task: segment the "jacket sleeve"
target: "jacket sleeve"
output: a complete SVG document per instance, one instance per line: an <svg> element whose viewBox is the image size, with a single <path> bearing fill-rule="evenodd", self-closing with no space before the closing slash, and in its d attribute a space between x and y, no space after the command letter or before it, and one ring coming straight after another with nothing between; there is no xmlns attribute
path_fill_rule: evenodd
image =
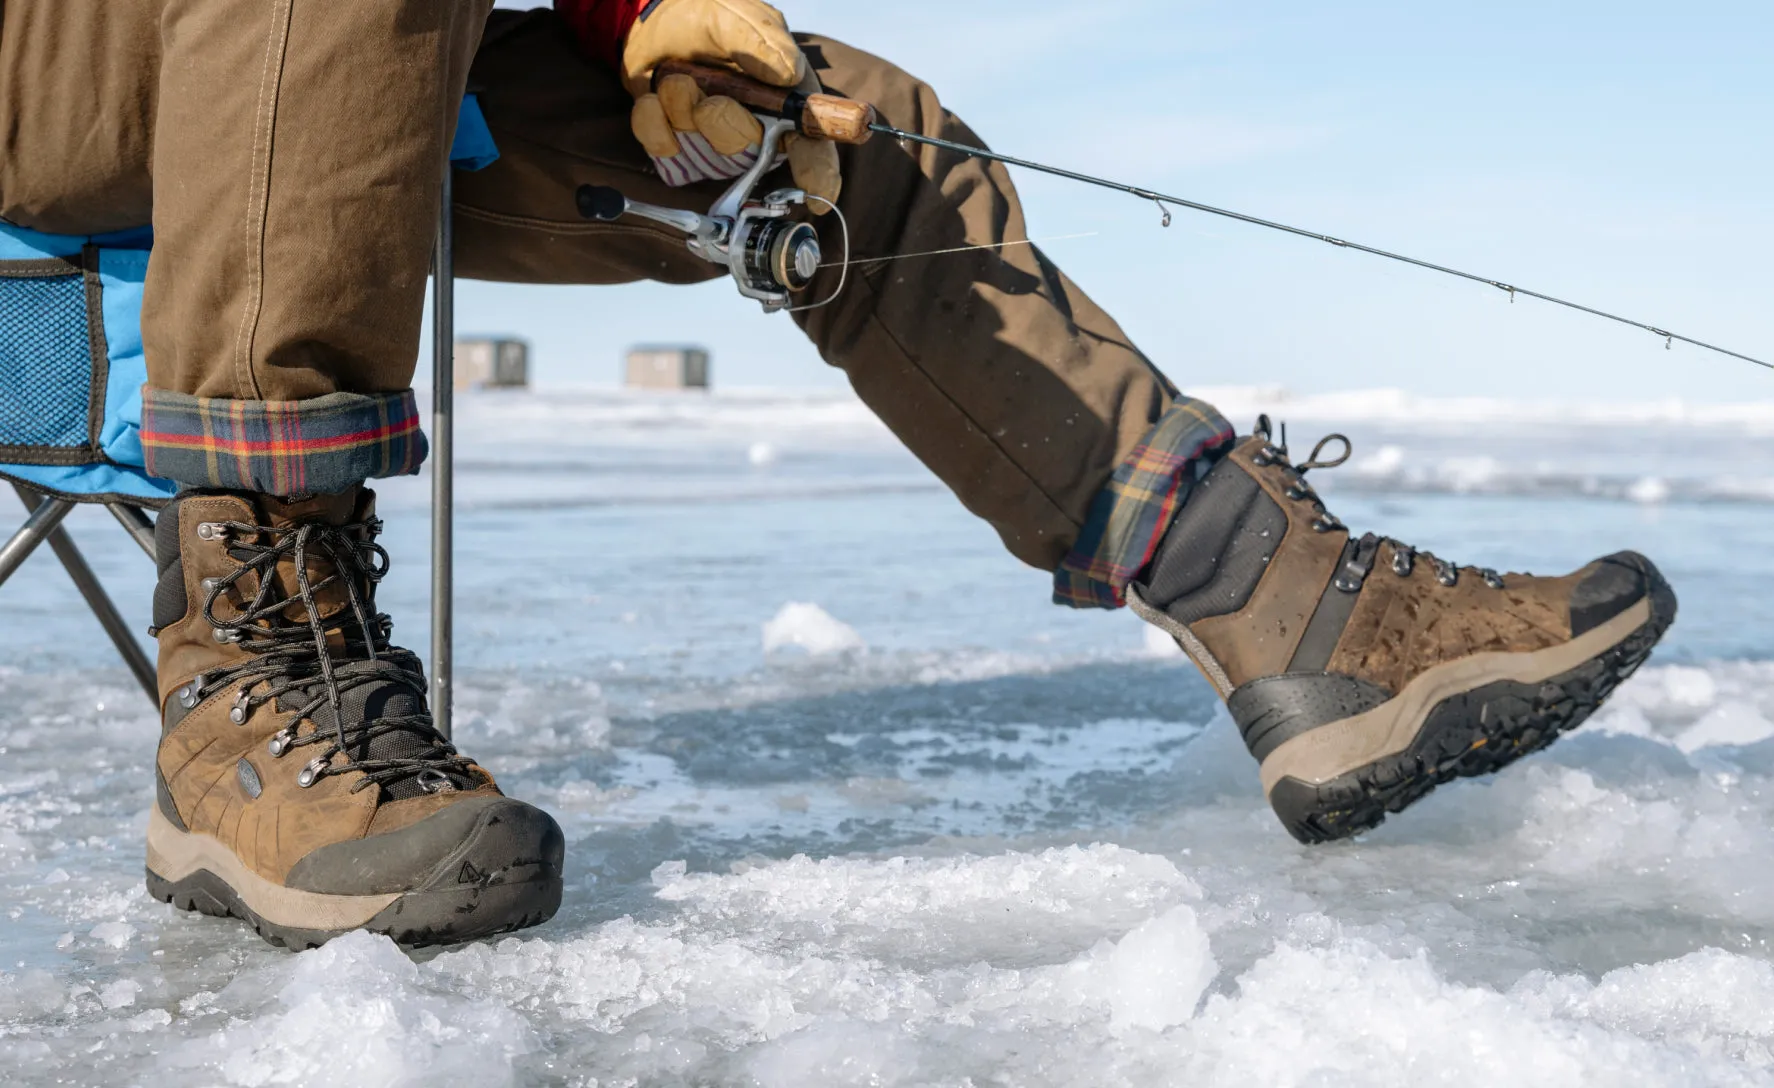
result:
<svg viewBox="0 0 1774 1088"><path fill-rule="evenodd" d="M582 53L612 70L618 70L623 45L630 28L645 12L657 4L660 0L553 0L556 12L568 26Z"/></svg>

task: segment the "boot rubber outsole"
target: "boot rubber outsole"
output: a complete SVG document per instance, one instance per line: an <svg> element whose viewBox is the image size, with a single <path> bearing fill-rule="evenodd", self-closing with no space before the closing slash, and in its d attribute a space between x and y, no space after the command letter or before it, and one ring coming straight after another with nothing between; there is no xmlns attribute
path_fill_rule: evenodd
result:
<svg viewBox="0 0 1774 1088"><path fill-rule="evenodd" d="M1489 774L1549 745L1585 720L1644 662L1676 616L1676 599L1666 581L1651 567L1647 595L1629 609L1579 638L1537 653L1481 655L1427 671L1380 708L1306 732L1277 748L1262 764L1262 779L1273 809L1295 839L1310 844L1343 839L1374 827L1450 780Z"/></svg>
<svg viewBox="0 0 1774 1088"><path fill-rule="evenodd" d="M294 950L313 948L347 932L360 929L389 936L400 944L413 947L462 942L538 925L552 918L560 904L564 885L557 871L534 879L501 881L496 877L464 882L449 874L424 889L376 895L329 895L282 887L249 870L224 845L211 836L178 830L156 807L150 810L146 880L149 894L180 909L248 922L266 942Z"/></svg>

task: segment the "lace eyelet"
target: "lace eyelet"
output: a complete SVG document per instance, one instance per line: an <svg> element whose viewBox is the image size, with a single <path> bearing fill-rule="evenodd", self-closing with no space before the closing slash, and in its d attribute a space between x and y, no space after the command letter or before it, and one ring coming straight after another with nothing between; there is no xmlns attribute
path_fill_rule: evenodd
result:
<svg viewBox="0 0 1774 1088"><path fill-rule="evenodd" d="M1288 487L1284 493L1287 498L1294 501L1298 501L1305 500L1313 494L1311 489L1302 484L1295 484Z"/></svg>
<svg viewBox="0 0 1774 1088"><path fill-rule="evenodd" d="M419 773L416 779L417 786L425 792L433 794L455 789L454 784L448 776L434 768L427 768Z"/></svg>
<svg viewBox="0 0 1774 1088"><path fill-rule="evenodd" d="M320 758L316 758L302 768L297 777L298 786L305 789L313 786L319 779L328 766L327 760Z"/></svg>
<svg viewBox="0 0 1774 1088"><path fill-rule="evenodd" d="M230 721L237 725L245 724L248 716L250 696L246 690L242 689L237 695L231 708L229 714Z"/></svg>
<svg viewBox="0 0 1774 1088"><path fill-rule="evenodd" d="M1436 574L1436 579L1442 586L1451 588L1457 585L1458 579L1458 571L1451 568L1438 570Z"/></svg>
<svg viewBox="0 0 1774 1088"><path fill-rule="evenodd" d="M270 739L267 746L270 753L274 758L281 758L290 748L294 739L293 729L286 728L273 735Z"/></svg>
<svg viewBox="0 0 1774 1088"><path fill-rule="evenodd" d="M186 710L193 709L201 699L202 695L201 687L203 678L199 676L191 681L186 685L177 689L176 696L181 707Z"/></svg>
<svg viewBox="0 0 1774 1088"><path fill-rule="evenodd" d="M1496 590L1501 590L1505 588L1503 577L1495 571L1490 569L1480 570L1481 576L1489 588Z"/></svg>
<svg viewBox="0 0 1774 1088"><path fill-rule="evenodd" d="M1391 565L1393 571L1398 577L1407 578L1411 576L1414 570L1414 561L1408 553L1400 551L1394 554Z"/></svg>
<svg viewBox="0 0 1774 1088"><path fill-rule="evenodd" d="M205 541L226 540L229 533L229 528L225 523L203 522L198 525L196 530L198 538Z"/></svg>

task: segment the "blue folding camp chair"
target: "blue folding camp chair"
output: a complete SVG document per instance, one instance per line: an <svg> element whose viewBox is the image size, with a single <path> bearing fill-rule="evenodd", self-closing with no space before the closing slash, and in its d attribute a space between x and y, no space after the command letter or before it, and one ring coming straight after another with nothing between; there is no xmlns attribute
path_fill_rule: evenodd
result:
<svg viewBox="0 0 1774 1088"><path fill-rule="evenodd" d="M47 235L0 222L0 476L12 484L30 512L22 526L0 548L1 585L46 541L150 698L158 704L155 667L61 523L77 504L103 504L151 559L155 553L152 515L176 493L174 484L147 475L139 436L146 371L140 329L142 290L153 240L150 228L84 238ZM440 215L434 262L432 467L433 511L432 704L438 727L449 735L451 702L452 570L453 259L450 216ZM453 169L481 170L499 156L475 97L465 98L451 155ZM450 171L446 170L442 208L451 207Z"/></svg>

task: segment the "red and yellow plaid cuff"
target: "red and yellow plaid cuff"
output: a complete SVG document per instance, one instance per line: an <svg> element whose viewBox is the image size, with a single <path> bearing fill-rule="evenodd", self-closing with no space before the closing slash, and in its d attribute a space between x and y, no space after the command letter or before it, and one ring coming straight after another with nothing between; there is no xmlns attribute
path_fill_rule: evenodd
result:
<svg viewBox="0 0 1774 1088"><path fill-rule="evenodd" d="M1072 550L1055 573L1054 602L1078 608L1122 608L1127 584L1148 564L1193 483L1213 464L1213 455L1229 447L1234 438L1233 428L1210 404L1183 397L1174 403L1123 461L1093 501L1090 514Z"/></svg>
<svg viewBox="0 0 1774 1088"><path fill-rule="evenodd" d="M249 401L199 397L144 387L141 437L148 474L189 486L245 490L280 496L334 493L369 479L417 473L428 451L413 391L372 395L337 393L302 401Z"/></svg>

